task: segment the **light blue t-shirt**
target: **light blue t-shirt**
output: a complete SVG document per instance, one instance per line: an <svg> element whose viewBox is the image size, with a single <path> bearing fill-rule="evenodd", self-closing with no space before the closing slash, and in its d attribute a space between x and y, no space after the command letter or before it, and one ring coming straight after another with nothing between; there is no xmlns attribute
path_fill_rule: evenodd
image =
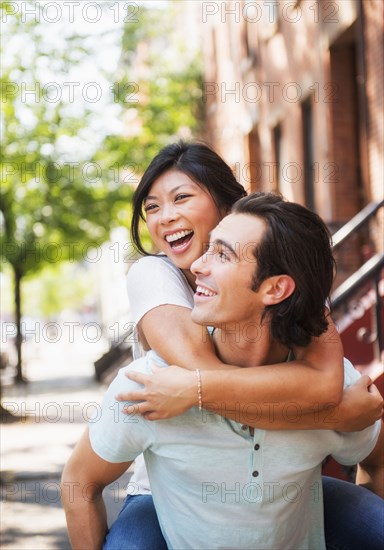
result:
<svg viewBox="0 0 384 550"><path fill-rule="evenodd" d="M166 364L152 350L147 355L121 370L107 391L102 406L101 414L90 425L90 441L95 452L105 460L116 463L133 460L143 451L154 500L161 527L169 549L271 549L325 549L321 476L321 462L330 454L341 464L355 464L367 456L374 447L380 430L380 422L360 432L346 433L324 430L270 431L255 429L253 436L247 427L218 415L193 408L181 416L161 421L148 421L136 414L126 416L121 409L128 404L115 401L116 393L134 391L140 386L126 377L124 373L127 369L151 373L151 360L166 368ZM360 376L349 362L345 360L345 384L350 385ZM255 415L257 403L249 409ZM287 414L293 418L292 408Z"/></svg>

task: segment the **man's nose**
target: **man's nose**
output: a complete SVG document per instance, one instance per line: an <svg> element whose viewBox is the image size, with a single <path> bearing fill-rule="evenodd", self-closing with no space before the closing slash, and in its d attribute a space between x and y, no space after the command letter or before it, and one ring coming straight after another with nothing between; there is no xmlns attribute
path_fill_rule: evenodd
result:
<svg viewBox="0 0 384 550"><path fill-rule="evenodd" d="M200 274L204 274L205 276L209 270L209 251L203 254L203 255L193 262L190 269L192 273L196 276Z"/></svg>

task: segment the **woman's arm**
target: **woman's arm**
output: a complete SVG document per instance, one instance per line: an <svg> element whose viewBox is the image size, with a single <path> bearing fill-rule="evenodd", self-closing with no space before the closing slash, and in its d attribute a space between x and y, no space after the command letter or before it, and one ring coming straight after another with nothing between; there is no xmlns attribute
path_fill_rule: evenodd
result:
<svg viewBox="0 0 384 550"><path fill-rule="evenodd" d="M269 424L280 419L284 424L289 421L287 415L296 416L298 420L306 413L315 414L322 409L338 405L342 400L343 376L343 352L340 338L331 320L327 332L320 338L313 339L308 347L294 349L295 361L238 370L230 370L219 375L213 372L202 372L203 398L209 409L222 409L231 411L231 416L236 411L238 422L252 422L255 426L259 416ZM259 423L258 427L267 427Z"/></svg>
<svg viewBox="0 0 384 550"><path fill-rule="evenodd" d="M260 368L244 369L226 365L218 359L206 328L196 324L191 319L190 312L193 306L193 294L188 284L179 271L168 260L158 257L145 257L132 266L128 274L128 292L134 321L138 322L138 331L147 348L153 349L170 364L176 364L192 371L198 368L202 370L203 400L222 410L222 414L244 423L248 421L251 408L255 404L261 407L260 420L270 426L271 414L289 425L285 419L287 408L294 402L304 414L322 410L331 404L339 404L342 395L343 377L342 348L339 337L332 322L323 337L314 340L307 348L295 350L296 361ZM156 411L160 418L180 414L194 405L197 398L196 373L184 371L184 386L176 388L172 382L161 397L154 387L149 394L137 396L137 400L147 400L147 410Z"/></svg>
<svg viewBox="0 0 384 550"><path fill-rule="evenodd" d="M138 331L141 339L145 340L149 349L154 349L168 364L177 364L186 369L191 370L198 368L210 370L229 370L235 368L221 362L216 355L213 343L206 327L198 325L191 320L191 309L174 305L162 305L147 312L140 321L138 325Z"/></svg>
<svg viewBox="0 0 384 550"><path fill-rule="evenodd" d="M203 408L210 412L224 416L253 427L273 430L322 429L330 429L340 431L359 431L371 425L383 415L383 399L376 387L368 376L362 376L357 382L344 390L342 403L338 406L330 405L323 408L316 407L311 411L306 413L302 412L298 404L291 402L278 407L276 402L266 402L258 403L254 401L250 404L238 405L232 409L224 402L207 402L204 397L204 381L202 386ZM128 377L145 386L144 390L130 393L120 398L140 401L137 406L140 413L150 420L155 420L173 417L183 413L191 407L198 405L197 381L195 373L177 366L171 366L166 369L157 369L154 364L154 375L148 375L133 373L129 373ZM203 371L202 376L206 375L207 371ZM203 416L209 414L202 412Z"/></svg>
<svg viewBox="0 0 384 550"><path fill-rule="evenodd" d="M150 348L154 350L170 364L175 363L190 371L199 368L202 376L204 406L239 422L270 428L272 420L292 429L292 422L286 411L292 412L292 402L302 414L309 413L313 416L313 428L319 428L318 411L340 402L342 393L343 373L342 348L339 338L332 324L322 338L316 339L304 350L294 350L298 358L292 362L246 369L225 365L216 357L213 346L206 329L192 322L189 309L170 305L164 305L152 309L144 315L139 324L140 331L144 334ZM181 414L197 403L196 372L183 372L176 381L168 380L157 390L154 384L147 392L131 394L129 399L146 400L138 406L142 412L157 411L150 418L164 418ZM120 399L127 399L128 395L121 395ZM300 426L299 418L296 429ZM158 373L158 377L165 375Z"/></svg>

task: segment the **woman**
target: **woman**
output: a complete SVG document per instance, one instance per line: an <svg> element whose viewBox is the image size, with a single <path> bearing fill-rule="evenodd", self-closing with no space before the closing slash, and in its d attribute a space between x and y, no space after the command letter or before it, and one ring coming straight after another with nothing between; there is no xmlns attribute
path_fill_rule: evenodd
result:
<svg viewBox="0 0 384 550"><path fill-rule="evenodd" d="M147 256L132 267L128 279L129 297L140 343L143 350L154 349L170 364L175 363L185 368L168 368L165 378L162 373L156 373L157 387L165 394L166 410L161 409L162 398L158 390L155 399L157 413L152 413L154 404L146 399L138 407L149 418L162 418L179 414L197 404L198 394L194 369L202 369L202 403L222 415L251 426L273 429L323 428L346 429L345 425L337 418L329 425L330 412L323 409L331 403L337 405L341 399L343 379L342 347L332 323L322 338L312 342L307 348L293 350L297 361L271 366L266 369L247 369L246 377L244 370L223 364L214 352L214 339L190 320L190 311L193 306L194 278L189 269L193 261L205 252L209 238L209 233L228 212L235 201L246 194L228 167L220 157L205 145L180 143L165 147L153 160L146 171L135 193L133 206L132 239L139 251L147 255L140 240L139 223L144 209L148 230L155 245L165 256ZM143 466L140 460L130 484L137 483L139 494L129 497L119 518L112 527L106 541L105 548L124 547L124 540L129 548L167 548L158 527ZM292 423L287 416L287 407L293 403L300 407L301 417ZM257 415L250 415L249 403L257 405ZM175 396L169 407L169 383ZM130 399L143 399L143 394L131 395ZM300 377L295 376L296 369L300 369ZM238 337L255 337L251 334Z"/></svg>

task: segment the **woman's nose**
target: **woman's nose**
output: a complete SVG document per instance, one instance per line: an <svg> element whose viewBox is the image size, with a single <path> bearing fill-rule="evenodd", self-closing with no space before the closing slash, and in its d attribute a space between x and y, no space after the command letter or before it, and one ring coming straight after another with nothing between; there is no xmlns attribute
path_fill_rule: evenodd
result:
<svg viewBox="0 0 384 550"><path fill-rule="evenodd" d="M174 221L178 218L178 215L177 210L173 204L169 204L171 205L164 205L161 212L161 220L160 220L162 224L166 224L170 223Z"/></svg>

